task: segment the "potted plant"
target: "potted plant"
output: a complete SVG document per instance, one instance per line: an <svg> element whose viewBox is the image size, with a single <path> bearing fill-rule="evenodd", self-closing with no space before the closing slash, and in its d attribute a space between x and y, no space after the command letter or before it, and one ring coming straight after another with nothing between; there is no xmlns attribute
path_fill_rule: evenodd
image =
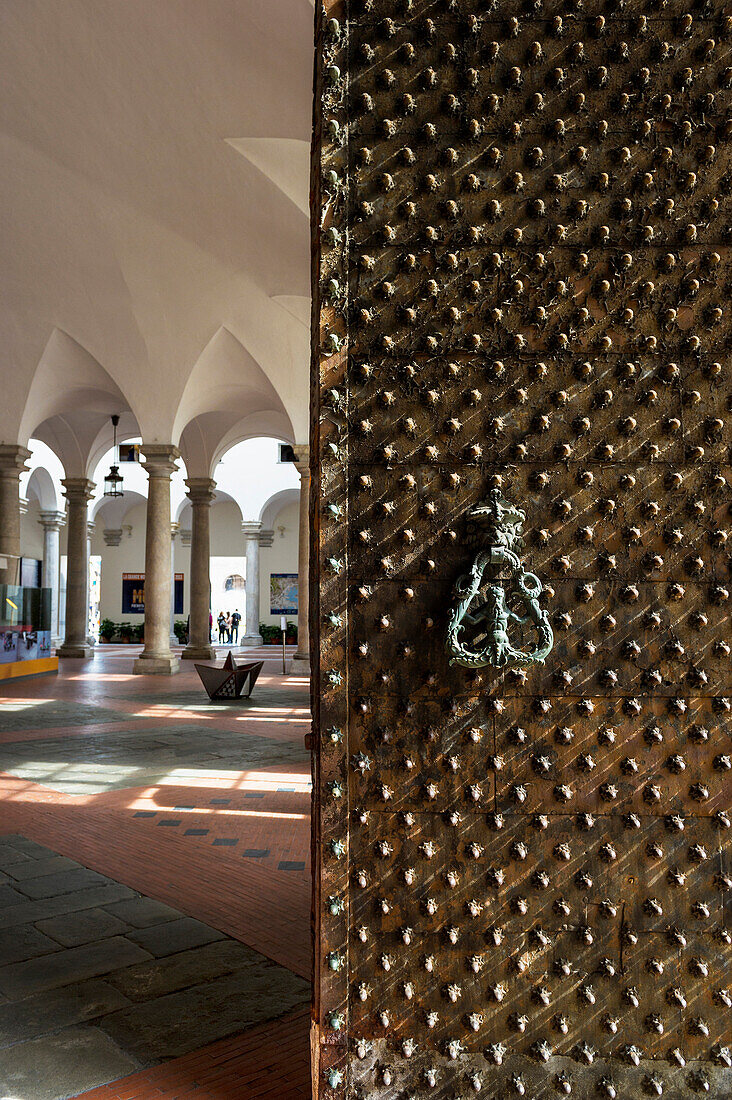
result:
<svg viewBox="0 0 732 1100"><path fill-rule="evenodd" d="M296 623L288 620L286 628L286 640L287 644L296 644L298 639L298 628Z"/></svg>
<svg viewBox="0 0 732 1100"><path fill-rule="evenodd" d="M99 633L101 642L108 644L112 641L116 631L116 625L110 618L103 618L100 624Z"/></svg>
<svg viewBox="0 0 732 1100"><path fill-rule="evenodd" d="M144 623L140 623L131 625L131 642L138 644L144 640Z"/></svg>
<svg viewBox="0 0 732 1100"><path fill-rule="evenodd" d="M176 637L181 645L187 645L187 622L183 620L175 620L174 625L174 630Z"/></svg>
<svg viewBox="0 0 732 1100"><path fill-rule="evenodd" d="M133 624L126 622L120 623L119 632L121 639L124 644L128 644L131 642L133 631Z"/></svg>

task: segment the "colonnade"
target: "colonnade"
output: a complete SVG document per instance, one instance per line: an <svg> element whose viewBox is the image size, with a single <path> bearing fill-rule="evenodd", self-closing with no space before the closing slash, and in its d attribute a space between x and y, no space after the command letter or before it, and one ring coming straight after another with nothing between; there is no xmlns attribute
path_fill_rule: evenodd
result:
<svg viewBox="0 0 732 1100"><path fill-rule="evenodd" d="M42 584L52 590L52 644L57 644L58 656L85 658L93 656L95 640L87 636L89 603L89 542L94 525L88 521L88 504L96 487L90 479L75 477L62 480L67 506L66 512L42 511L38 520L43 528ZM171 477L181 453L172 444L141 445L148 482L145 557L145 623L143 651L133 665L136 673L172 674L179 670L179 661L170 648L176 643L174 631L174 548L180 525L171 521ZM190 626L188 643L182 654L182 659L205 660L215 656L210 639L210 508L215 496L215 482L209 478L190 478L185 481L192 511L190 573ZM20 446L0 445L0 583L19 584L20 540L20 476L31 453ZM298 556L299 598L297 651L291 669L306 675L309 671L308 575L309 571L309 494L310 482L308 446L294 447L300 480ZM259 520L242 523L246 553L246 605L240 646L261 645L260 618L259 548L266 534ZM58 645L60 530L65 522L67 529L67 557L65 639Z"/></svg>

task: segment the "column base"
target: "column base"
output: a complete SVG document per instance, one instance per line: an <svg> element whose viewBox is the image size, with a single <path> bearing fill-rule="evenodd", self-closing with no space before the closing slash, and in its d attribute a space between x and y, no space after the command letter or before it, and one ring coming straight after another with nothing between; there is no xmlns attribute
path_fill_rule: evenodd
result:
<svg viewBox="0 0 732 1100"><path fill-rule="evenodd" d="M245 634L239 638L238 643L231 643L235 648L237 644L240 647L252 647L264 645L262 635L258 634Z"/></svg>
<svg viewBox="0 0 732 1100"><path fill-rule="evenodd" d="M145 674L172 675L180 672L180 663L178 658L173 656L147 656L143 653L134 661L133 670L133 674Z"/></svg>
<svg viewBox="0 0 732 1100"><path fill-rule="evenodd" d="M181 659L188 660L216 660L216 654L215 650L211 645L199 647L193 646L186 647L180 655Z"/></svg>
<svg viewBox="0 0 732 1100"><path fill-rule="evenodd" d="M290 674L305 676L310 676L311 672L310 661L309 656L301 655L296 653L291 660L289 670Z"/></svg>
<svg viewBox="0 0 732 1100"><path fill-rule="evenodd" d="M68 644L64 643L58 647L56 652L58 657L67 658L73 658L90 659L94 657L94 647L85 643L79 644Z"/></svg>

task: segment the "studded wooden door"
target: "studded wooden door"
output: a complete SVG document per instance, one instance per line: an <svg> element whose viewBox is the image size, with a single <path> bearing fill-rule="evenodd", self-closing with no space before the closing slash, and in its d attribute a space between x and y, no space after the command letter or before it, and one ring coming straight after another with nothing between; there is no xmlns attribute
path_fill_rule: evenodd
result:
<svg viewBox="0 0 732 1100"><path fill-rule="evenodd" d="M732 21L723 3L668 0L352 0L327 4L318 16L314 165L314 616L320 644L315 670L316 838L314 1079L317 1096L405 1100L531 1097L731 1097L732 924L729 911L730 629L730 463ZM555 643L544 663L467 668L449 661L446 629L476 550L471 510L492 498L524 510L523 567L540 579ZM528 645L532 626L504 619L513 646Z"/></svg>

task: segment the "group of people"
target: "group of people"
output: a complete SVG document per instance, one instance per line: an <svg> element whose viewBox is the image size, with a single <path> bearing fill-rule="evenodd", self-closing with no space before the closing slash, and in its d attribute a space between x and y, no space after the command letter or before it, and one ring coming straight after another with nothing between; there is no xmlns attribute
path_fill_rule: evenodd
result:
<svg viewBox="0 0 732 1100"><path fill-rule="evenodd" d="M220 611L217 619L219 640L219 644L238 644L239 628L242 617L237 608L231 613Z"/></svg>

